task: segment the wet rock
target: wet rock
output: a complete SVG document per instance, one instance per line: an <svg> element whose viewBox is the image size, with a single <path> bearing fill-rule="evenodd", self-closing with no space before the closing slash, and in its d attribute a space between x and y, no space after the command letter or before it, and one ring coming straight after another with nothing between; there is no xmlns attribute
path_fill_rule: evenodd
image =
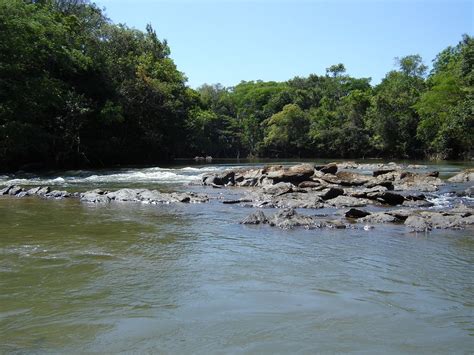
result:
<svg viewBox="0 0 474 355"><path fill-rule="evenodd" d="M448 179L448 181L453 182L459 183L464 182L474 181L474 168L470 168L472 169L467 169L463 171Z"/></svg>
<svg viewBox="0 0 474 355"><path fill-rule="evenodd" d="M401 195L395 193L389 192L374 192L376 193L371 193L367 194L367 198L371 199L376 200L384 204L392 205L392 206L404 204L403 203L406 199Z"/></svg>
<svg viewBox="0 0 474 355"><path fill-rule="evenodd" d="M471 186L469 187L463 191L458 192L455 194L459 197L474 197L474 186Z"/></svg>
<svg viewBox="0 0 474 355"><path fill-rule="evenodd" d="M335 198L339 196L344 194L344 190L339 188L330 188L324 192L325 193L321 195L321 198L324 200L330 200Z"/></svg>
<svg viewBox="0 0 474 355"><path fill-rule="evenodd" d="M338 169L338 168L337 164L332 163L330 164L329 164L321 166L316 166L315 169L325 174L331 174L333 175L337 173Z"/></svg>
<svg viewBox="0 0 474 355"><path fill-rule="evenodd" d="M279 212L269 218L269 224L283 229L292 229L296 227L301 227L309 229L317 228L321 228L321 223L319 223L313 218L309 216L303 215L298 213L293 209L286 209Z"/></svg>
<svg viewBox="0 0 474 355"><path fill-rule="evenodd" d="M372 214L366 211L352 208L350 210L345 213L345 217L349 218L353 218L356 219L365 217L370 215Z"/></svg>
<svg viewBox="0 0 474 355"><path fill-rule="evenodd" d="M405 201L404 201L403 205L407 207L412 207L421 208L425 207L425 208L434 206L434 203L424 200L407 200Z"/></svg>
<svg viewBox="0 0 474 355"><path fill-rule="evenodd" d="M328 228L341 229L345 229L348 227L342 221L338 220L327 220L326 222L325 220L325 226Z"/></svg>
<svg viewBox="0 0 474 355"><path fill-rule="evenodd" d="M404 224L408 227L414 232L426 232L431 230L432 228L431 224L426 220L423 218L419 216L410 216L405 220Z"/></svg>
<svg viewBox="0 0 474 355"><path fill-rule="evenodd" d="M232 200L225 200L221 202L224 204L236 204L245 203L249 203L254 202L250 199L246 199L240 198L242 199Z"/></svg>
<svg viewBox="0 0 474 355"><path fill-rule="evenodd" d="M240 222L242 224L253 224L251 225L265 224L269 222L267 218L263 212L259 210L254 213L253 213Z"/></svg>

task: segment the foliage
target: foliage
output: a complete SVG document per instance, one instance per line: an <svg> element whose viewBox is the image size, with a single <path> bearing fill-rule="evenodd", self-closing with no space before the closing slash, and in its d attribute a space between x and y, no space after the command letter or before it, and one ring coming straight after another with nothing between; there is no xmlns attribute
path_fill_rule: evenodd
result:
<svg viewBox="0 0 474 355"><path fill-rule="evenodd" d="M379 156L406 158L430 157L443 158L470 158L474 144L474 39L465 34L459 44L441 51L433 62L432 70L426 78L427 68L419 54L396 58L397 69L390 71L378 85L372 86L369 78L354 78L347 74L345 66L340 63L328 67L325 74L293 78L285 82L244 81L233 87L206 84L195 90L186 86L186 77L175 66L166 40L160 40L151 25L141 31L112 23L96 5L85 0L0 0L0 166L5 170L17 169L29 164L51 167L71 167L158 162L180 156L211 155L218 158L255 156L276 157L356 157Z"/></svg>

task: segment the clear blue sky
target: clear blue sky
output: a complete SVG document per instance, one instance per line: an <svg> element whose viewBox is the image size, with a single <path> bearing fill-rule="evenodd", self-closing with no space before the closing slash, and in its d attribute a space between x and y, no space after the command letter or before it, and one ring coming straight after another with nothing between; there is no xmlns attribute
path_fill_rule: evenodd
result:
<svg viewBox="0 0 474 355"><path fill-rule="evenodd" d="M349 74L358 77L373 77L372 83L378 83L388 71L394 69L394 57L412 54L420 54L428 66L438 52L448 46L457 44L464 32L473 36L474 0L365 0L360 1L338 0L328 1L290 0L96 0L97 5L105 8L108 16L116 23L122 23L143 30L148 22L153 25L161 39L167 39L171 49L171 55L180 70L187 74L189 86L196 87L204 83L221 83L226 86L232 86L243 80L270 80L283 81L296 76L306 76L311 73L324 74L327 67L340 62L344 63Z"/></svg>

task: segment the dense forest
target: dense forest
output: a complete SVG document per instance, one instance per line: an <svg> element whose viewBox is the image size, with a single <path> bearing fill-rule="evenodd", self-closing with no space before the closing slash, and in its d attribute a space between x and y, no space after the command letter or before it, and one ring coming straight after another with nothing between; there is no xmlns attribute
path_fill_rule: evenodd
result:
<svg viewBox="0 0 474 355"><path fill-rule="evenodd" d="M195 90L186 85L186 76L174 65L166 39L161 41L150 24L144 32L111 22L100 8L84 0L0 0L0 170L34 167L73 167L124 164L152 163L199 155L210 155L216 158L273 157L314 157L349 158L366 157L464 159L473 157L474 122L474 37L463 35L459 43L440 52L434 60L430 73L419 54L396 58L396 68L388 73L378 85L372 86L370 78L355 78L347 75L344 64L331 65L323 75L312 74L305 78L296 77L285 82L244 81L234 87L207 84Z"/></svg>

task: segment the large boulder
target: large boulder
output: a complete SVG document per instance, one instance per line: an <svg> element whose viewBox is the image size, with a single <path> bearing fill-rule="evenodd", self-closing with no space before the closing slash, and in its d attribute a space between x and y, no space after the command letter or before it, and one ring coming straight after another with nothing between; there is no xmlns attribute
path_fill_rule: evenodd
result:
<svg viewBox="0 0 474 355"><path fill-rule="evenodd" d="M314 169L313 165L309 164L302 164L294 166L288 167L268 168L264 169L263 173L267 175L268 178L273 180L274 183L283 182L288 182L296 185L301 182L309 180L314 173Z"/></svg>

